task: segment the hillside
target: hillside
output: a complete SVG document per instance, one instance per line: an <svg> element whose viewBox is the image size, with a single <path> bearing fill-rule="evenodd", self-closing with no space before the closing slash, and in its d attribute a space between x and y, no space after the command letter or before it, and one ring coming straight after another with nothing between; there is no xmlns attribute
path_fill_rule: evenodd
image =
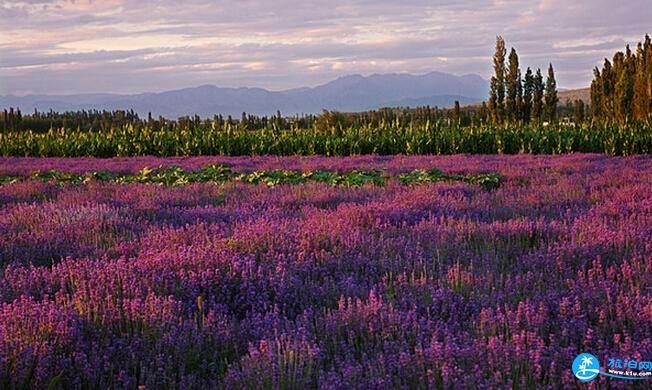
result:
<svg viewBox="0 0 652 390"><path fill-rule="evenodd" d="M567 100L575 101L576 100L583 100L586 104L590 103L590 88L579 88L581 89L576 89L560 91L558 93L559 101L562 105L566 104Z"/></svg>

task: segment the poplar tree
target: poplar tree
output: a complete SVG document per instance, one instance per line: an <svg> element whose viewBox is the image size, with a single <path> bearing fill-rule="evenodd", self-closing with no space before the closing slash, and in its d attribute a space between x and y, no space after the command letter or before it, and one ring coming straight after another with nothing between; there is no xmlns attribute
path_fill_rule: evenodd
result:
<svg viewBox="0 0 652 390"><path fill-rule="evenodd" d="M523 89L520 70L519 69L518 76L517 88L516 109L516 121L519 122L521 121L522 112L523 108Z"/></svg>
<svg viewBox="0 0 652 390"><path fill-rule="evenodd" d="M641 70L647 75L645 77L647 81L647 94L648 108L646 112L648 119L652 112L652 40L649 35L646 35L644 45L644 52L646 65L645 69Z"/></svg>
<svg viewBox="0 0 652 390"><path fill-rule="evenodd" d="M613 120L614 116L613 92L615 87L615 85L611 63L609 60L605 59L605 60L602 72L601 88L602 100L602 111L605 119L609 121Z"/></svg>
<svg viewBox="0 0 652 390"><path fill-rule="evenodd" d="M603 105L604 107L602 91L603 90L602 83L602 78L600 70L597 66L594 69L594 79L591 84L590 91L591 107L593 119L598 121L603 120L604 113L603 112Z"/></svg>
<svg viewBox="0 0 652 390"><path fill-rule="evenodd" d="M647 76L645 70L647 65L646 62L646 57L644 52L642 43L639 42L637 47L636 60L636 71L634 75L633 98L633 118L638 120L647 118L647 111L648 107L647 96Z"/></svg>
<svg viewBox="0 0 652 390"><path fill-rule="evenodd" d="M496 91L494 86L495 82L493 75L490 84L490 93L487 106L488 114L487 113L488 121L495 124L498 122L497 107L497 96Z"/></svg>
<svg viewBox="0 0 652 390"><path fill-rule="evenodd" d="M557 89L553 66L549 63L548 73L546 81L545 90L545 111L546 119L551 123L556 120L556 116L557 106L559 101L557 93Z"/></svg>
<svg viewBox="0 0 652 390"><path fill-rule="evenodd" d="M530 67L528 67L525 74L523 81L523 94L521 116L523 123L530 123L531 120L532 104L534 88L534 76Z"/></svg>
<svg viewBox="0 0 652 390"><path fill-rule="evenodd" d="M579 99L575 101L574 106L574 122L579 124L584 122L585 114L585 105L582 99Z"/></svg>
<svg viewBox="0 0 652 390"><path fill-rule="evenodd" d="M616 118L620 124L624 124L628 122L631 117L633 110L633 101L634 89L632 71L631 66L624 64L620 72L615 88L615 106Z"/></svg>
<svg viewBox="0 0 652 390"><path fill-rule="evenodd" d="M509 55L507 72L505 77L506 91L506 95L505 112L507 121L511 123L516 122L520 119L520 112L522 101L522 92L521 75L519 67L519 59L516 50L512 48Z"/></svg>
<svg viewBox="0 0 652 390"><path fill-rule="evenodd" d="M506 52L504 39L500 36L497 36L496 41L496 50L493 58L494 68L494 75L491 79L491 86L489 104L489 108L491 112L493 123L503 123L504 119L505 103L505 60Z"/></svg>
<svg viewBox="0 0 652 390"><path fill-rule="evenodd" d="M532 105L532 114L531 116L532 122L538 125L541 123L543 112L543 106L544 86L542 74L540 69L537 69L536 73L534 77L534 83Z"/></svg>
<svg viewBox="0 0 652 390"><path fill-rule="evenodd" d="M606 122L616 121L620 124L624 124L631 120L647 120L652 112L652 42L648 34L646 35L643 43L638 43L634 53L627 44L624 54L620 51L614 54L612 62L605 58L603 69L595 68L594 73L594 79L591 85L591 107L595 119Z"/></svg>

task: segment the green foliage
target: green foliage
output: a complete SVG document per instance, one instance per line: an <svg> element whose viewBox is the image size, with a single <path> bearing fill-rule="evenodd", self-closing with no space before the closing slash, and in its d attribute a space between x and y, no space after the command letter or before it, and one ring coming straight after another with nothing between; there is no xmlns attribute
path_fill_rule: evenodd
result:
<svg viewBox="0 0 652 390"><path fill-rule="evenodd" d="M497 36L495 52L493 59L494 72L495 74L491 79L490 86L489 109L493 123L502 123L504 119L505 101L505 77L506 73L505 60L506 53L505 42L501 36Z"/></svg>
<svg viewBox="0 0 652 390"><path fill-rule="evenodd" d="M555 78L554 70L552 64L550 64L548 69L548 73L545 86L545 108L546 120L552 123L556 121L556 116L557 108L559 101L557 93L557 86Z"/></svg>
<svg viewBox="0 0 652 390"><path fill-rule="evenodd" d="M441 171L437 169L433 169L428 171L421 169L417 169L413 171L405 174L400 175L398 179L403 184L409 185L412 184L420 184L430 182L434 182L444 180L444 176L445 177Z"/></svg>
<svg viewBox="0 0 652 390"><path fill-rule="evenodd" d="M249 173L242 173L234 177L235 180L251 184L256 184L263 183L268 186L271 187L281 184L300 184L305 183L308 179L308 177L304 176L301 172L280 170L274 170L272 171L257 171Z"/></svg>
<svg viewBox="0 0 652 390"><path fill-rule="evenodd" d="M435 168L428 171L419 169L395 176L387 175L383 169L361 170L354 170L346 172L324 171L309 171L303 172L291 170L280 170L245 172L234 172L224 165L210 165L205 168L197 171L185 171L179 167L175 166L151 168L147 167L143 168L137 173L133 175L121 175L105 172L93 172L79 175L62 173L54 170L43 172L37 171L26 179L60 183L81 184L91 180L102 181L111 181L121 184L134 183L176 186L192 183L222 183L233 181L257 185L262 183L270 187L283 184L295 185L304 184L311 181L324 183L333 186L357 187L367 185L385 186L389 180L395 179L405 185L416 185L426 183L444 181L457 181L480 185L484 188L489 189L497 188L500 182L501 176L495 173L487 173L463 175L448 175ZM10 184L16 182L22 178L3 176L0 180L0 184Z"/></svg>
<svg viewBox="0 0 652 390"><path fill-rule="evenodd" d="M643 43L639 43L634 54L628 44L624 53L620 51L615 53L612 63L605 58L603 68L594 68L594 79L591 85L591 108L594 119L603 122L614 122L625 124L633 120L648 120L652 115L652 40L649 35L646 35Z"/></svg>
<svg viewBox="0 0 652 390"><path fill-rule="evenodd" d="M494 189L499 187L501 180L501 175L494 173L483 173L467 175L448 175L435 168L428 171L422 169L418 169L405 174L399 175L398 179L402 184L409 185L415 185L432 182L449 181L459 181L479 185L485 189Z"/></svg>
<svg viewBox="0 0 652 390"><path fill-rule="evenodd" d="M518 123L522 115L521 111L523 103L523 95L521 75L519 64L518 54L514 48L512 48L509 57L507 72L505 79L506 89L506 119L511 123Z"/></svg>
<svg viewBox="0 0 652 390"><path fill-rule="evenodd" d="M499 188L502 178L499 174L493 173L485 173L481 174L478 174L466 176L461 179L466 182L471 184L475 184L479 185L485 189L489 190Z"/></svg>
<svg viewBox="0 0 652 390"><path fill-rule="evenodd" d="M531 122L536 125L540 125L542 121L544 108L543 101L545 88L544 87L543 77L540 69L537 69L533 79L532 105L531 114Z"/></svg>
<svg viewBox="0 0 652 390"><path fill-rule="evenodd" d="M64 372L65 371L61 371L59 374L52 378L52 379L48 384L47 390L54 390L61 387L61 382Z"/></svg>
<svg viewBox="0 0 652 390"><path fill-rule="evenodd" d="M90 176L86 175L64 174L55 170L49 170L44 172L38 171L34 172L31 176L31 179L35 180L44 181L49 182L47 181L65 182L69 183L78 184L85 182Z"/></svg>
<svg viewBox="0 0 652 390"><path fill-rule="evenodd" d="M7 184L11 184L19 180L17 179L19 178L8 176L4 176L0 175L0 185Z"/></svg>
<svg viewBox="0 0 652 390"><path fill-rule="evenodd" d="M531 120L531 115L533 103L533 97L535 85L535 81L534 76L530 67L528 67L524 76L522 85L523 91L523 103L522 107L521 116L522 123L528 124Z"/></svg>
<svg viewBox="0 0 652 390"><path fill-rule="evenodd" d="M131 126L116 128L109 132L86 132L67 129L43 133L19 132L0 134L0 156L65 157L93 156L98 157L132 156L261 155L310 155L343 156L370 154L390 155L453 154L459 153L482 154L514 154L518 153L553 154L576 152L606 153L613 156L652 153L652 127L649 122L630 123L626 126L593 124L538 126L473 126L461 127L439 123L399 126L385 122L379 126L362 126L335 128L325 131L314 128L282 130L271 129L249 130L228 126L185 129L178 128L157 131ZM220 182L223 172L203 172L207 175L215 175L215 180ZM152 180L144 171L141 180ZM175 174L169 171L165 177Z"/></svg>

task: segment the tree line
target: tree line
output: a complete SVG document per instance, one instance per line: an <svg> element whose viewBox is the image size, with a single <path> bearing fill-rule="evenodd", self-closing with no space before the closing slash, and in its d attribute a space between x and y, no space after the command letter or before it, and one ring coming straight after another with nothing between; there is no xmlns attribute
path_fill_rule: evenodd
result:
<svg viewBox="0 0 652 390"><path fill-rule="evenodd" d="M16 132L31 131L35 133L44 133L52 129L71 129L88 132L97 131L106 131L123 126L146 127L157 131L164 130L169 130L177 126L185 128L189 127L209 124L219 127L226 125L234 126L238 125L250 129L260 129L268 127L289 128L293 125L308 127L312 126L315 116L304 116L282 117L280 112L270 116L260 116L243 113L240 119L236 119L231 116L215 115L209 119L203 119L198 116L185 116L175 119L165 118L161 116L155 117L150 113L145 117L141 117L133 110L84 110L60 112L35 110L31 113L23 114L19 108L12 107L0 111L0 132Z"/></svg>
<svg viewBox="0 0 652 390"><path fill-rule="evenodd" d="M36 111L25 114L18 109L11 108L0 111L0 133L31 131L35 133L44 133L52 129L69 129L87 132L104 132L124 126L131 126L139 128L147 128L157 131L173 130L175 128L189 128L212 127L217 128L236 127L246 130L275 129L280 130L317 128L325 131L333 127L353 127L394 125L399 126L418 126L437 123L448 125L477 125L486 123L487 114L477 106L460 107L459 101L451 108L443 108L426 106L413 108L404 107L388 108L351 113L324 110L321 114L308 114L289 116L283 116L279 111L274 115L254 115L243 112L239 119L231 116L216 115L211 118L202 118L198 116L185 116L174 119L155 117L150 113L145 117L141 117L134 111L117 110L113 111L83 110L58 113L52 111L42 112Z"/></svg>
<svg viewBox="0 0 652 390"><path fill-rule="evenodd" d="M652 114L652 42L650 36L646 35L643 43L639 42L635 54L627 44L625 52L619 51L615 54L612 61L605 59L601 70L598 66L594 70L594 79L591 84L591 103L594 119L606 122L615 122L623 124L633 120L647 120Z"/></svg>
<svg viewBox="0 0 652 390"><path fill-rule="evenodd" d="M541 70L537 68L534 73L529 66L523 76L521 72L518 55L516 49L512 47L508 58L504 39L499 35L496 39L496 47L493 59L494 75L491 79L488 103L482 110L487 110L489 119L494 124L531 124L540 125L543 121L555 122L557 118L557 106L559 102L553 64L549 65L545 84Z"/></svg>

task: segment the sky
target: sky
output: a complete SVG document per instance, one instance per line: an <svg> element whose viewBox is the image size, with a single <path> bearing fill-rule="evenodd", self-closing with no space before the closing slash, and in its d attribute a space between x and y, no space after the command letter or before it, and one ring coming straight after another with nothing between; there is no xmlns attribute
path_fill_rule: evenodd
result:
<svg viewBox="0 0 652 390"><path fill-rule="evenodd" d="M550 61L555 67L558 85L563 88L585 87L590 84L593 68L628 43L635 44L652 31L652 5L649 0L445 0L441 1L411 0L394 1L380 0L302 0L175 1L169 0L34 0L12 1L0 0L0 95L153 92L209 84L227 87L261 87L273 90L319 85L344 75L403 72L417 74L438 71L459 74L475 73L489 79L496 35L503 35L509 47L517 48L522 66L546 68Z"/></svg>

